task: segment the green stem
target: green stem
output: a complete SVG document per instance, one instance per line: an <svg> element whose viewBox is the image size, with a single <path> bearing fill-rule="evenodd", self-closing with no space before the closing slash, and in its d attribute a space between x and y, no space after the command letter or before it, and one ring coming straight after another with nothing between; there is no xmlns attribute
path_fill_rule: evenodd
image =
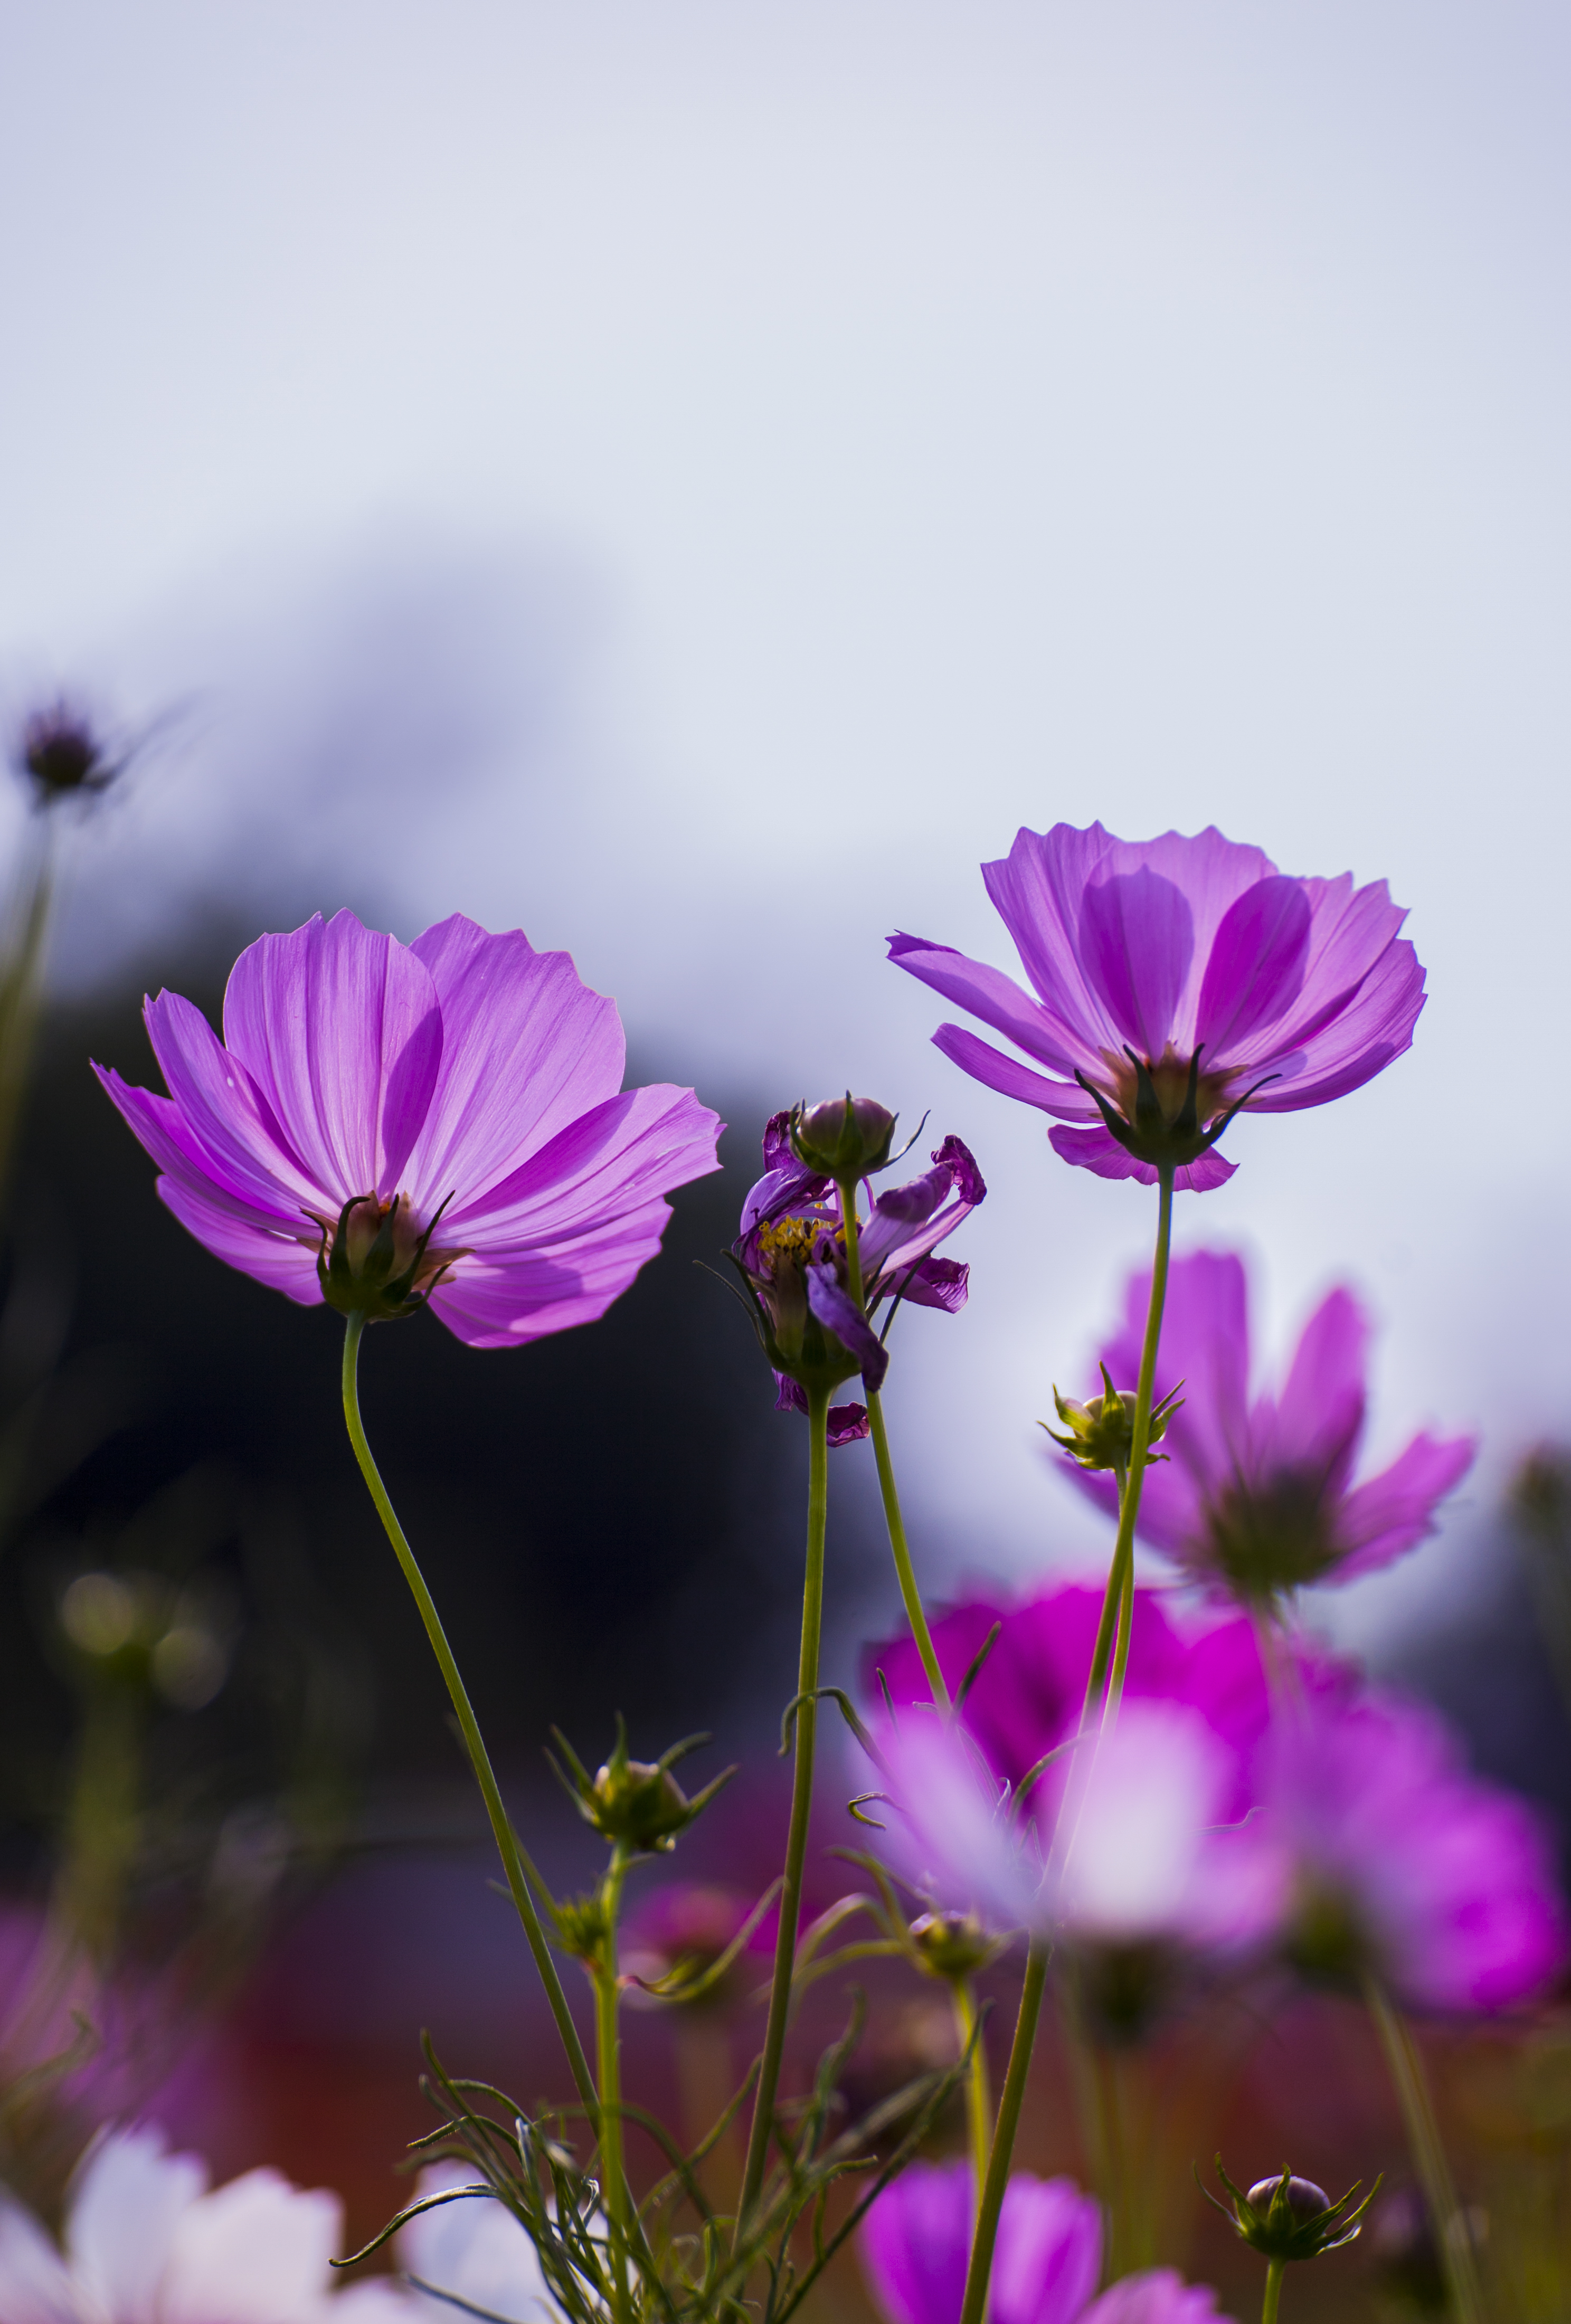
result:
<svg viewBox="0 0 1571 2324"><path fill-rule="evenodd" d="M1008 2182L1014 2142L1032 2054L1046 1980L1049 1949L1046 1939L1033 1936L1028 1955L1024 1982L969 2264L960 2324L982 2324L986 2305L1000 2214Z"/></svg>
<svg viewBox="0 0 1571 2324"><path fill-rule="evenodd" d="M6 1197L38 1029L45 947L52 899L53 821L46 813L39 820L34 839L18 880L0 947L0 1205Z"/></svg>
<svg viewBox="0 0 1571 2324"><path fill-rule="evenodd" d="M939 1665L911 1563L889 1448L880 1394L869 1390L867 1399L870 1426L889 1538L906 1614L930 1690L932 1702L946 1715L952 1710L950 1695Z"/></svg>
<svg viewBox="0 0 1571 2324"><path fill-rule="evenodd" d="M769 2013L737 2219L738 2238L761 2191L773 2126L774 2107L790 2004L804 1864L812 1798L827 1503L827 1389L809 1388L809 1519L795 1730L794 1782Z"/></svg>
<svg viewBox="0 0 1571 2324"><path fill-rule="evenodd" d="M1269 2262L1261 2314L1261 2324L1277 2324L1281 2287L1286 2263L1279 2258Z"/></svg>
<svg viewBox="0 0 1571 2324"><path fill-rule="evenodd" d="M1378 1981L1372 1976L1363 1981L1366 2003L1382 2044L1401 2110L1412 2156L1424 2192L1456 2324L1482 2324L1484 2312L1469 2226L1455 2192L1421 2055L1410 2029Z"/></svg>
<svg viewBox="0 0 1571 2324"><path fill-rule="evenodd" d="M600 2099L600 2152L617 2317L624 2324L631 2316L627 2270L630 2201L624 2156L620 2057L617 1927L627 1861L620 1841L615 1846L600 1895L606 1925L595 1976L597 2081Z"/></svg>
<svg viewBox="0 0 1571 2324"><path fill-rule="evenodd" d="M983 2042L979 2036L975 2041L966 2078L966 2107L976 2201L979 2213L992 2147L993 2122L986 2056ZM977 2017L975 1992L969 1977L960 1976L950 1980L956 2027L962 2055L976 2034Z"/></svg>
<svg viewBox="0 0 1571 2324"><path fill-rule="evenodd" d="M518 1839L512 1827L470 1701L429 1590L391 1503L365 1436L357 1395L357 1356L366 1317L358 1312L347 1318L342 1368L342 1393L347 1427L363 1477L418 1608L453 1706L470 1761L488 1813L512 1896L545 1989L579 2095L596 2130L600 2124L595 2083L535 1907Z"/></svg>
<svg viewBox="0 0 1571 2324"><path fill-rule="evenodd" d="M867 1389L867 1408L887 1531L906 1614L936 1708L947 1715L952 1702L932 1640L910 1557L892 1464L880 1393ZM849 1295L859 1309L864 1305L864 1286L860 1256L855 1181L836 1182L846 1243Z"/></svg>
<svg viewBox="0 0 1571 2324"><path fill-rule="evenodd" d="M1090 1725L1093 1710L1104 1694L1119 1619L1126 1606L1132 1609L1133 1544L1149 1445L1155 1373L1168 1279L1174 1180L1171 1166L1163 1166L1159 1172L1159 1218L1150 1297L1132 1422L1128 1472L1122 1492L1118 1531L1088 1679L1081 1722L1082 1731Z"/></svg>

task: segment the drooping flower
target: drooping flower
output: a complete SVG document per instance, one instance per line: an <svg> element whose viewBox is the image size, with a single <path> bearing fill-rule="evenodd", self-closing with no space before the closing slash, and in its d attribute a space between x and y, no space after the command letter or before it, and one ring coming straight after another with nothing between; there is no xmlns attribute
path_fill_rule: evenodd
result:
<svg viewBox="0 0 1571 2324"><path fill-rule="evenodd" d="M926 939L896 934L889 957L1023 1050L1030 1066L951 1023L933 1036L943 1053L986 1085L1058 1118L1049 1140L1062 1158L1104 1176L1154 1182L1160 1165L1175 1168L1178 1185L1199 1193L1223 1184L1234 1167L1212 1149L1235 1111L1279 1112L1323 1103L1361 1086L1408 1047L1423 1000L1423 973L1383 881L1354 890L1351 874L1330 880L1283 876L1259 849L1229 842L1216 829L1126 844L1095 825L1083 831L1060 824L1043 835L1021 829L1007 859L983 866L987 890L1017 946L1035 998L1002 972Z"/></svg>
<svg viewBox="0 0 1571 2324"><path fill-rule="evenodd" d="M1419 2009L1496 2011L1539 1993L1567 1959L1568 1926L1548 1833L1528 1803L1467 1773L1444 1721L1428 1710L1372 1691L1352 1703L1312 1699L1299 1715L1277 1721L1264 1751L1261 1790L1266 1812L1255 1823L1258 1843L1272 1864L1290 1956L1312 1978L1353 1984L1371 1973L1401 2000Z"/></svg>
<svg viewBox="0 0 1571 2324"><path fill-rule="evenodd" d="M162 1171L157 1191L178 1219L217 1256L298 1301L393 1317L427 1303L455 1334L473 1346L512 1346L599 1317L658 1249L669 1211L664 1194L715 1168L718 1120L688 1092L667 1084L622 1091L625 1044L615 1003L583 986L567 954L536 954L521 932L492 936L458 915L428 930L411 946L367 929L348 911L253 944L235 965L225 997L223 1045L191 1003L166 991L146 1005L147 1031L171 1094L161 1098L99 1067L103 1085Z"/></svg>
<svg viewBox="0 0 1571 2324"><path fill-rule="evenodd" d="M931 1624L935 1648L951 1694L958 1689L995 1624L999 1633L966 1694L964 1719L995 1777L1012 1785L1073 1734L1079 1720L1103 1600L1103 1591L1074 1582L1053 1585L1015 1607L978 1598L954 1607ZM1124 1699L1169 1702L1194 1710L1226 1748L1234 1776L1221 1808L1226 1821L1242 1816L1251 1803L1246 1771L1269 1719L1269 1695L1253 1626L1243 1616L1203 1616L1178 1622L1169 1617L1158 1594L1143 1586L1136 1588ZM929 1701L928 1685L915 1645L907 1635L870 1646L864 1654L863 1692L871 1707L880 1701L880 1670L898 1711Z"/></svg>
<svg viewBox="0 0 1571 2324"><path fill-rule="evenodd" d="M985 1195L985 1185L967 1148L953 1135L933 1151L929 1171L877 1196L857 1227L864 1300L859 1307L849 1286L845 1224L834 1181L798 1159L792 1145L792 1116L783 1111L772 1118L763 1135L764 1174L747 1194L731 1257L747 1288L762 1346L776 1374L778 1409L806 1411L809 1385L832 1388L858 1373L875 1393L887 1371L887 1351L872 1320L885 1299L958 1312L967 1297L968 1267L932 1255ZM830 1409L830 1443L851 1442L868 1433L864 1407L854 1404Z"/></svg>
<svg viewBox="0 0 1571 2324"><path fill-rule="evenodd" d="M171 2153L157 2129L110 2130L88 2151L68 2196L63 2246L58 2246L26 2208L0 2192L0 2313L8 2324L409 2324L410 2309L391 2283L374 2282L335 2292L329 2262L339 2246L343 2210L335 2194L300 2191L271 2169L254 2170L210 2192L206 2168L195 2155Z"/></svg>
<svg viewBox="0 0 1571 2324"><path fill-rule="evenodd" d="M915 2162L885 2190L870 2209L856 2235L860 2261L874 2302L887 2324L959 2324L975 2209L975 2175L968 2163L933 2164ZM1011 2177L1000 2214L989 2303L992 2324L1077 2324L1095 2292L1100 2268L1102 2232L1099 2207L1065 2178L1044 2181L1021 2172Z"/></svg>
<svg viewBox="0 0 1571 2324"><path fill-rule="evenodd" d="M1236 1255L1201 1251L1173 1262L1156 1377L1160 1393L1183 1392L1163 1441L1168 1459L1147 1471L1138 1519L1139 1534L1215 1591L1260 1603L1307 1584L1345 1582L1385 1565L1435 1530L1435 1508L1465 1475L1477 1450L1474 1438L1418 1435L1386 1470L1355 1487L1352 1481L1366 1412L1369 1321L1350 1290L1333 1289L1306 1326L1280 1389L1252 1396L1246 1270ZM1116 1381L1136 1378L1150 1288L1149 1271L1130 1278L1123 1327L1100 1357ZM1105 1478L1077 1467L1073 1480L1114 1515L1117 1497Z"/></svg>
<svg viewBox="0 0 1571 2324"><path fill-rule="evenodd" d="M1021 2172L1011 2178L1000 2213L988 2309L991 2324L1217 2324L1219 2314L1209 2289L1187 2285L1172 2270L1153 2270L1123 2279L1099 2298L1093 2297L1100 2269L1102 2230L1099 2207L1066 2178L1044 2181ZM912 2163L875 2201L857 2234L859 2258L875 2307L886 2324L959 2324L975 2214L975 2180L969 2163L929 2164Z"/></svg>

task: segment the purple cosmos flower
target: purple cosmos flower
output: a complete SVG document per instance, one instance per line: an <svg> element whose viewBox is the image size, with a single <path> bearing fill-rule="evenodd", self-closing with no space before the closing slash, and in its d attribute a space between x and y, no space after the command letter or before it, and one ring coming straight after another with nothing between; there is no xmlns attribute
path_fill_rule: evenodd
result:
<svg viewBox="0 0 1571 2324"><path fill-rule="evenodd" d="M873 2301L888 2324L959 2324L975 2208L975 2176L967 2162L945 2164L913 2163L880 2195L857 2232L859 2255ZM1102 2235L1099 2208L1065 2178L1044 2181L1018 2172L1010 2181L1001 2209L989 2305L992 2324L1077 2324L1095 2292L1100 2268Z"/></svg>
<svg viewBox="0 0 1571 2324"><path fill-rule="evenodd" d="M1445 1723L1431 1711L1372 1692L1352 1703L1311 1701L1301 1717L1279 1720L1263 1756L1264 1818L1257 1820L1260 1843L1272 1864L1292 1956L1308 1974L1343 1981L1371 1970L1401 1999L1421 2009L1494 2011L1539 1992L1566 1960L1568 1930L1547 1832L1529 1804L1466 1772Z"/></svg>
<svg viewBox="0 0 1571 2324"><path fill-rule="evenodd" d="M147 1029L171 1095L162 1098L98 1068L104 1086L162 1170L157 1191L176 1217L214 1254L302 1304L363 1302L383 1314L426 1303L471 1346L512 1346L599 1317L659 1248L672 1188L715 1169L718 1120L688 1091L664 1084L623 1092L624 1042L615 1004L585 987L566 953L536 954L521 932L493 936L458 915L426 931L411 947L365 927L349 911L254 943L235 964L225 998L223 1046L191 1003L166 991L146 1005Z"/></svg>
<svg viewBox="0 0 1571 2324"><path fill-rule="evenodd" d="M1100 2268L1102 2234L1099 2207L1065 2178L1043 2181L1020 2172L1010 2180L1001 2211L989 2301L990 2324L1215 2324L1220 2315L1209 2289L1187 2286L1170 2270L1154 2270L1124 2279L1098 2299L1093 2297ZM913 2164L877 2199L858 2233L859 2256L874 2305L887 2324L959 2324L975 2211L974 2177L968 2163Z"/></svg>
<svg viewBox="0 0 1571 2324"><path fill-rule="evenodd" d="M931 1625L934 1644L947 1685L954 1693L996 1623L999 1633L966 1696L964 1718L996 1778L1017 1786L1032 1766L1072 1735L1079 1720L1102 1604L1102 1590L1068 1582L1053 1586L1014 1608L979 1598L954 1608ZM1222 1808L1228 1820L1243 1815L1251 1803L1246 1772L1269 1720L1269 1697L1253 1626L1243 1616L1173 1621L1155 1591L1136 1588L1125 1699L1174 1702L1195 1711L1227 1748L1234 1777ZM882 1670L897 1711L927 1702L929 1693L916 1647L908 1635L870 1646L864 1655L864 1692L871 1703L880 1699L875 1673Z"/></svg>
<svg viewBox="0 0 1571 2324"><path fill-rule="evenodd" d="M1197 1193L1223 1184L1234 1168L1211 1149L1235 1111L1282 1111L1322 1103L1361 1086L1409 1047L1423 998L1423 973L1383 882L1354 890L1350 874L1333 880L1285 878L1259 849L1230 843L1215 828L1137 844L1059 824L1044 835L1021 830L1008 860L983 866L988 890L1015 942L1036 998L1003 973L945 946L900 933L891 939L891 958L1022 1049L1044 1074L950 1023L933 1037L945 1054L986 1085L1078 1127L1054 1129L1049 1139L1062 1158L1105 1176L1154 1182L1160 1163L1175 1167L1178 1184Z"/></svg>
<svg viewBox="0 0 1571 2324"><path fill-rule="evenodd" d="M930 1170L879 1195L857 1228L864 1299L859 1309L848 1288L844 1223L834 1182L798 1160L791 1148L790 1113L773 1115L763 1137L764 1175L748 1193L731 1257L747 1286L762 1345L776 1373L778 1409L806 1410L810 1380L832 1388L860 1371L869 1389L876 1393L887 1370L887 1350L870 1321L885 1298L957 1313L967 1297L968 1267L932 1255L985 1195L985 1185L968 1148L951 1135L932 1153ZM866 1411L858 1404L831 1409L828 1441L841 1444L867 1434Z"/></svg>
<svg viewBox="0 0 1571 2324"><path fill-rule="evenodd" d="M1365 1416L1369 1320L1349 1290L1333 1289L1306 1326L1280 1392L1249 1397L1251 1360L1245 1268L1234 1255L1198 1252L1175 1261L1170 1273L1157 1376L1158 1393L1181 1392L1163 1442L1168 1459L1147 1471L1139 1514L1140 1535L1214 1590L1259 1602L1306 1584L1345 1582L1385 1565L1435 1530L1435 1508L1472 1466L1476 1440L1418 1435L1386 1471L1355 1487L1351 1482ZM1118 1382L1137 1377L1151 1281L1149 1271L1129 1280L1123 1325L1101 1358ZM1116 1489L1108 1477L1076 1467L1073 1480L1112 1515L1117 1514Z"/></svg>

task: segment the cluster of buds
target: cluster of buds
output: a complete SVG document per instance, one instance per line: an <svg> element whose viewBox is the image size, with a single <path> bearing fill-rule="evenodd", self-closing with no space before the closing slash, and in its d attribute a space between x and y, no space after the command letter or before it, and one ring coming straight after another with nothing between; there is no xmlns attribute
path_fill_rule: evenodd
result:
<svg viewBox="0 0 1571 2324"><path fill-rule="evenodd" d="M1061 1397L1055 1385L1053 1394L1057 1413L1070 1433L1064 1436L1041 1423L1047 1434L1084 1470L1111 1470L1123 1477L1127 1471L1132 1452L1136 1397L1134 1393L1115 1391L1106 1363L1101 1364L1105 1393L1085 1402ZM1147 1446L1159 1443L1182 1401L1176 1388L1151 1412ZM1168 1456L1147 1450L1147 1464Z"/></svg>
<svg viewBox="0 0 1571 2324"><path fill-rule="evenodd" d="M682 1757L711 1738L703 1733L682 1739L652 1763L634 1760L628 1754L624 1722L618 1717L615 1745L608 1760L591 1776L559 1728L551 1730L567 1765L566 1772L553 1757L550 1762L584 1820L605 1839L630 1854L669 1853L683 1832L737 1771L729 1766L689 1800L670 1771Z"/></svg>

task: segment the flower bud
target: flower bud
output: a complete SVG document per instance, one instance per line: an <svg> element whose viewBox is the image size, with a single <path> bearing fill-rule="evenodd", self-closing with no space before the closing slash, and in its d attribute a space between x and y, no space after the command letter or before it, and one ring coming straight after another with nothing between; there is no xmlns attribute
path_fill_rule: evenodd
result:
<svg viewBox="0 0 1571 2324"><path fill-rule="evenodd" d="M908 1935L919 1959L919 1965L931 1976L949 1980L969 1977L986 1966L1001 1950L1001 1941L988 1935L978 1918L973 1914L934 1912L922 1914L910 1924Z"/></svg>
<svg viewBox="0 0 1571 2324"><path fill-rule="evenodd" d="M598 1960L610 1927L604 1904L598 1895L582 1895L558 1903L554 1915L556 1932L564 1950L574 1958L589 1963Z"/></svg>
<svg viewBox="0 0 1571 2324"><path fill-rule="evenodd" d="M1207 2197L1224 2215L1231 2217L1238 2236L1268 2260L1285 2263L1309 2260L1348 2244L1360 2233L1363 2219L1381 2183L1378 2179L1364 2200L1353 2209L1360 2181L1334 2203L1316 2183L1294 2176L1286 2167L1278 2177L1259 2181L1244 2194L1231 2181L1219 2155L1215 2159L1217 2176L1232 2200L1231 2209Z"/></svg>
<svg viewBox="0 0 1571 2324"><path fill-rule="evenodd" d="M1055 1386L1053 1392L1057 1413L1071 1433L1064 1436L1048 1427L1045 1432L1085 1470L1112 1470L1123 1474L1127 1469L1132 1446L1135 1394L1115 1391L1105 1363L1101 1366L1105 1393L1084 1403L1060 1396ZM1177 1388L1151 1412L1147 1445L1158 1443L1180 1401ZM1147 1462L1168 1457L1148 1452Z"/></svg>
<svg viewBox="0 0 1571 2324"><path fill-rule="evenodd" d="M105 790L122 770L124 761L112 761L84 713L63 698L28 717L14 745L15 767L32 783L36 804L45 808L69 797L90 796Z"/></svg>
<svg viewBox="0 0 1571 2324"><path fill-rule="evenodd" d="M793 1108L790 1124L791 1147L798 1159L807 1167L844 1184L883 1168L889 1158L896 1116L873 1100L853 1098L848 1091L845 1098Z"/></svg>
<svg viewBox="0 0 1571 2324"><path fill-rule="evenodd" d="M654 1764L633 1760L627 1753L624 1726L618 1719L616 1743L611 1756L592 1778L559 1729L551 1730L568 1764L567 1775L553 1759L551 1764L586 1821L615 1846L638 1853L671 1851L676 1839L694 1820L735 1771L729 1767L689 1800L670 1772L674 1761L709 1738L697 1735L674 1747Z"/></svg>

